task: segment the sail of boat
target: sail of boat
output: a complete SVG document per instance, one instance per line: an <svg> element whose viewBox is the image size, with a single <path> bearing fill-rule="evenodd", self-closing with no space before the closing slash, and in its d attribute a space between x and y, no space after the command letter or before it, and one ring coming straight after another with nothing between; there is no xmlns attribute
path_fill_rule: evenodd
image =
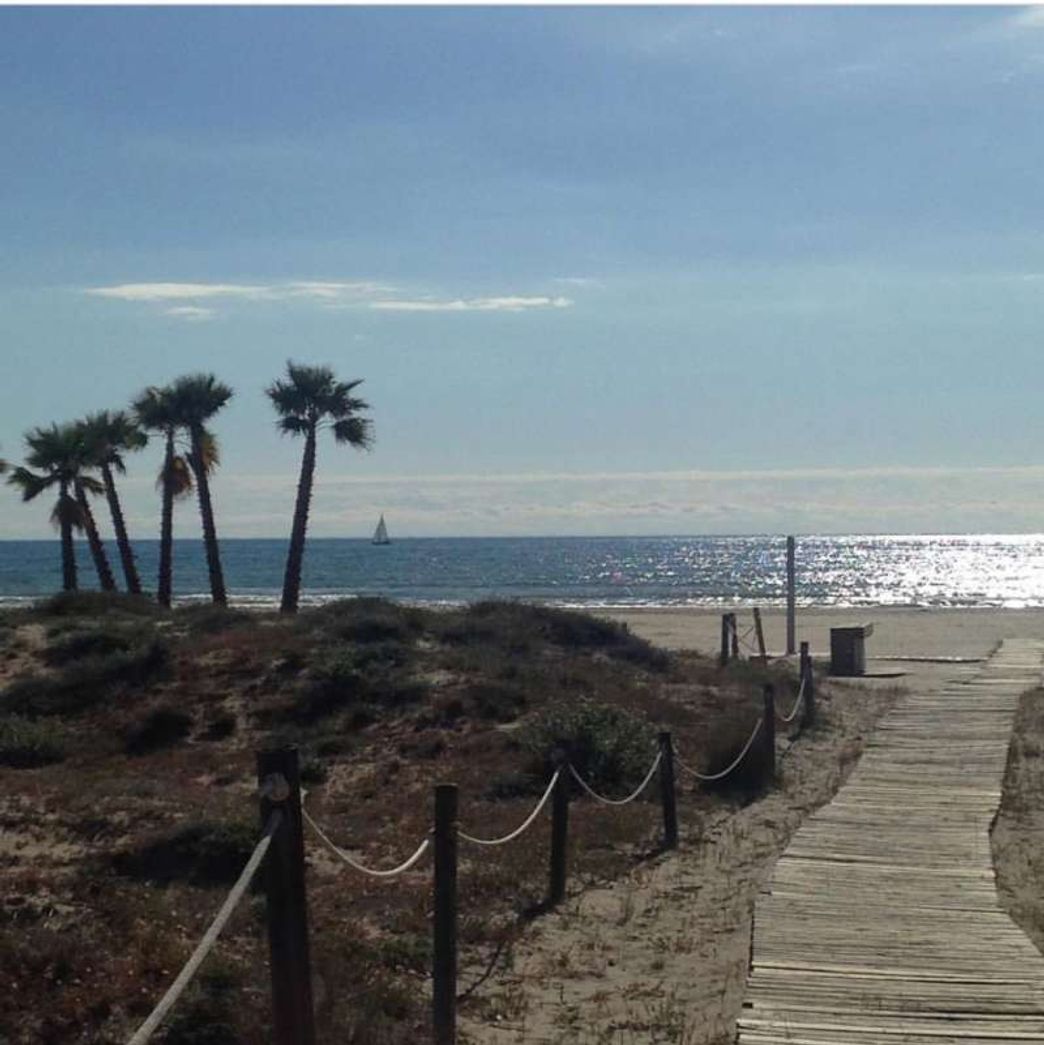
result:
<svg viewBox="0 0 1044 1045"><path fill-rule="evenodd" d="M371 542L375 545L386 545L391 543L387 530L383 514L380 517Z"/></svg>

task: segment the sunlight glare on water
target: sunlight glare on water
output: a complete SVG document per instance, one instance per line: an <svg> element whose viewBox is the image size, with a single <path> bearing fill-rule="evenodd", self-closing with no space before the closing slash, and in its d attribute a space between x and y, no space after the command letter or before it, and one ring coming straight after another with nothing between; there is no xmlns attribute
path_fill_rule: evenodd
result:
<svg viewBox="0 0 1044 1045"><path fill-rule="evenodd" d="M352 595L378 595L424 603L461 603L492 597L515 598L577 606L664 606L744 603L771 606L785 601L785 538L772 536L739 537L471 538L397 539L388 547L374 548L368 540L317 539L309 542L304 571L305 601L316 602ZM1044 535L1019 535L810 536L797 539L797 596L801 604L829 606L1044 607ZM222 542L222 555L233 600L241 604L270 605L277 601L287 549L279 540L230 540ZM0 603L52 594L61 583L56 541L13 542L0 542ZM205 560L199 540L175 542L175 589L182 600L206 599L208 590ZM157 551L155 540L137 543L142 576L155 578ZM91 586L91 570L85 556L81 561L81 584Z"/></svg>

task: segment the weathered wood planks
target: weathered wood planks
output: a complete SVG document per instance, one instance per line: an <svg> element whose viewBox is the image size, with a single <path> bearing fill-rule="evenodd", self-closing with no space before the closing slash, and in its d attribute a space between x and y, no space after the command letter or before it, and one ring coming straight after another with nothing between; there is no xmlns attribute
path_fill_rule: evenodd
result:
<svg viewBox="0 0 1044 1045"><path fill-rule="evenodd" d="M751 970L738 1039L740 1045L995 1045L1044 1040L1044 958L998 906L989 839L990 824L999 804L1011 730L1019 694L1040 681L1044 643L1030 640L1006 640L972 681L953 684L934 694L910 694L886 717L843 790L799 829L756 907Z"/></svg>

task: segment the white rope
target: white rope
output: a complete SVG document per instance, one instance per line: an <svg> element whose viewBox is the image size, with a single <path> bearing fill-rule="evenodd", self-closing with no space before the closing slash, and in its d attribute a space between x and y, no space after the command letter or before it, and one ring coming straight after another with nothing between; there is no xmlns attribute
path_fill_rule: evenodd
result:
<svg viewBox="0 0 1044 1045"><path fill-rule="evenodd" d="M424 854L430 845L430 839L426 838L404 862L393 868L386 870L382 870L370 868L353 859L347 852L336 845L302 806L302 816L331 851L345 863L357 871L378 878L390 878L403 873L416 864Z"/></svg>
<svg viewBox="0 0 1044 1045"><path fill-rule="evenodd" d="M459 837L474 844L486 846L498 846L511 841L523 834L535 820L549 799L560 776L562 770L556 770L551 779L543 795L537 805L523 823L511 833L500 838L490 839L479 838L458 830Z"/></svg>
<svg viewBox="0 0 1044 1045"><path fill-rule="evenodd" d="M613 806L623 806L636 799L646 788L659 766L662 756L661 750L655 758L651 767L646 776L636 790L625 798L617 800L610 799L595 792L581 776L572 765L569 766L572 776L591 797L603 804Z"/></svg>
<svg viewBox="0 0 1044 1045"><path fill-rule="evenodd" d="M763 724L763 719L759 717L749 738L739 754L727 768L717 773L706 775L688 766L675 754L674 760L683 770L699 780L708 782L722 779L738 767L750 749Z"/></svg>
<svg viewBox="0 0 1044 1045"><path fill-rule="evenodd" d="M275 810L269 819L262 836L212 923L175 980L151 1013L129 1040L128 1045L143 1045L149 1040L168 1012L177 1001L216 942L222 930L244 894L266 853L283 815L280 810Z"/></svg>
<svg viewBox="0 0 1044 1045"><path fill-rule="evenodd" d="M803 676L794 706L789 714L785 716L779 716L780 723L788 724L794 720L804 700L806 681L806 676Z"/></svg>

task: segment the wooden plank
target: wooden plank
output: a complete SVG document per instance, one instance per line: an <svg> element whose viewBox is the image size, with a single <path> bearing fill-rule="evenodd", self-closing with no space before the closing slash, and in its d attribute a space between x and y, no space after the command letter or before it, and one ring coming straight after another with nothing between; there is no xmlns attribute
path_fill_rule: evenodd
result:
<svg viewBox="0 0 1044 1045"><path fill-rule="evenodd" d="M988 831L999 803L1012 725L1020 694L1040 681L1044 642L1007 640L971 680L903 698L879 728L843 791L798 830L757 904L744 1015L739 1020L739 1045L945 1045L992 1045L1044 1040L1044 958L998 906Z"/></svg>

